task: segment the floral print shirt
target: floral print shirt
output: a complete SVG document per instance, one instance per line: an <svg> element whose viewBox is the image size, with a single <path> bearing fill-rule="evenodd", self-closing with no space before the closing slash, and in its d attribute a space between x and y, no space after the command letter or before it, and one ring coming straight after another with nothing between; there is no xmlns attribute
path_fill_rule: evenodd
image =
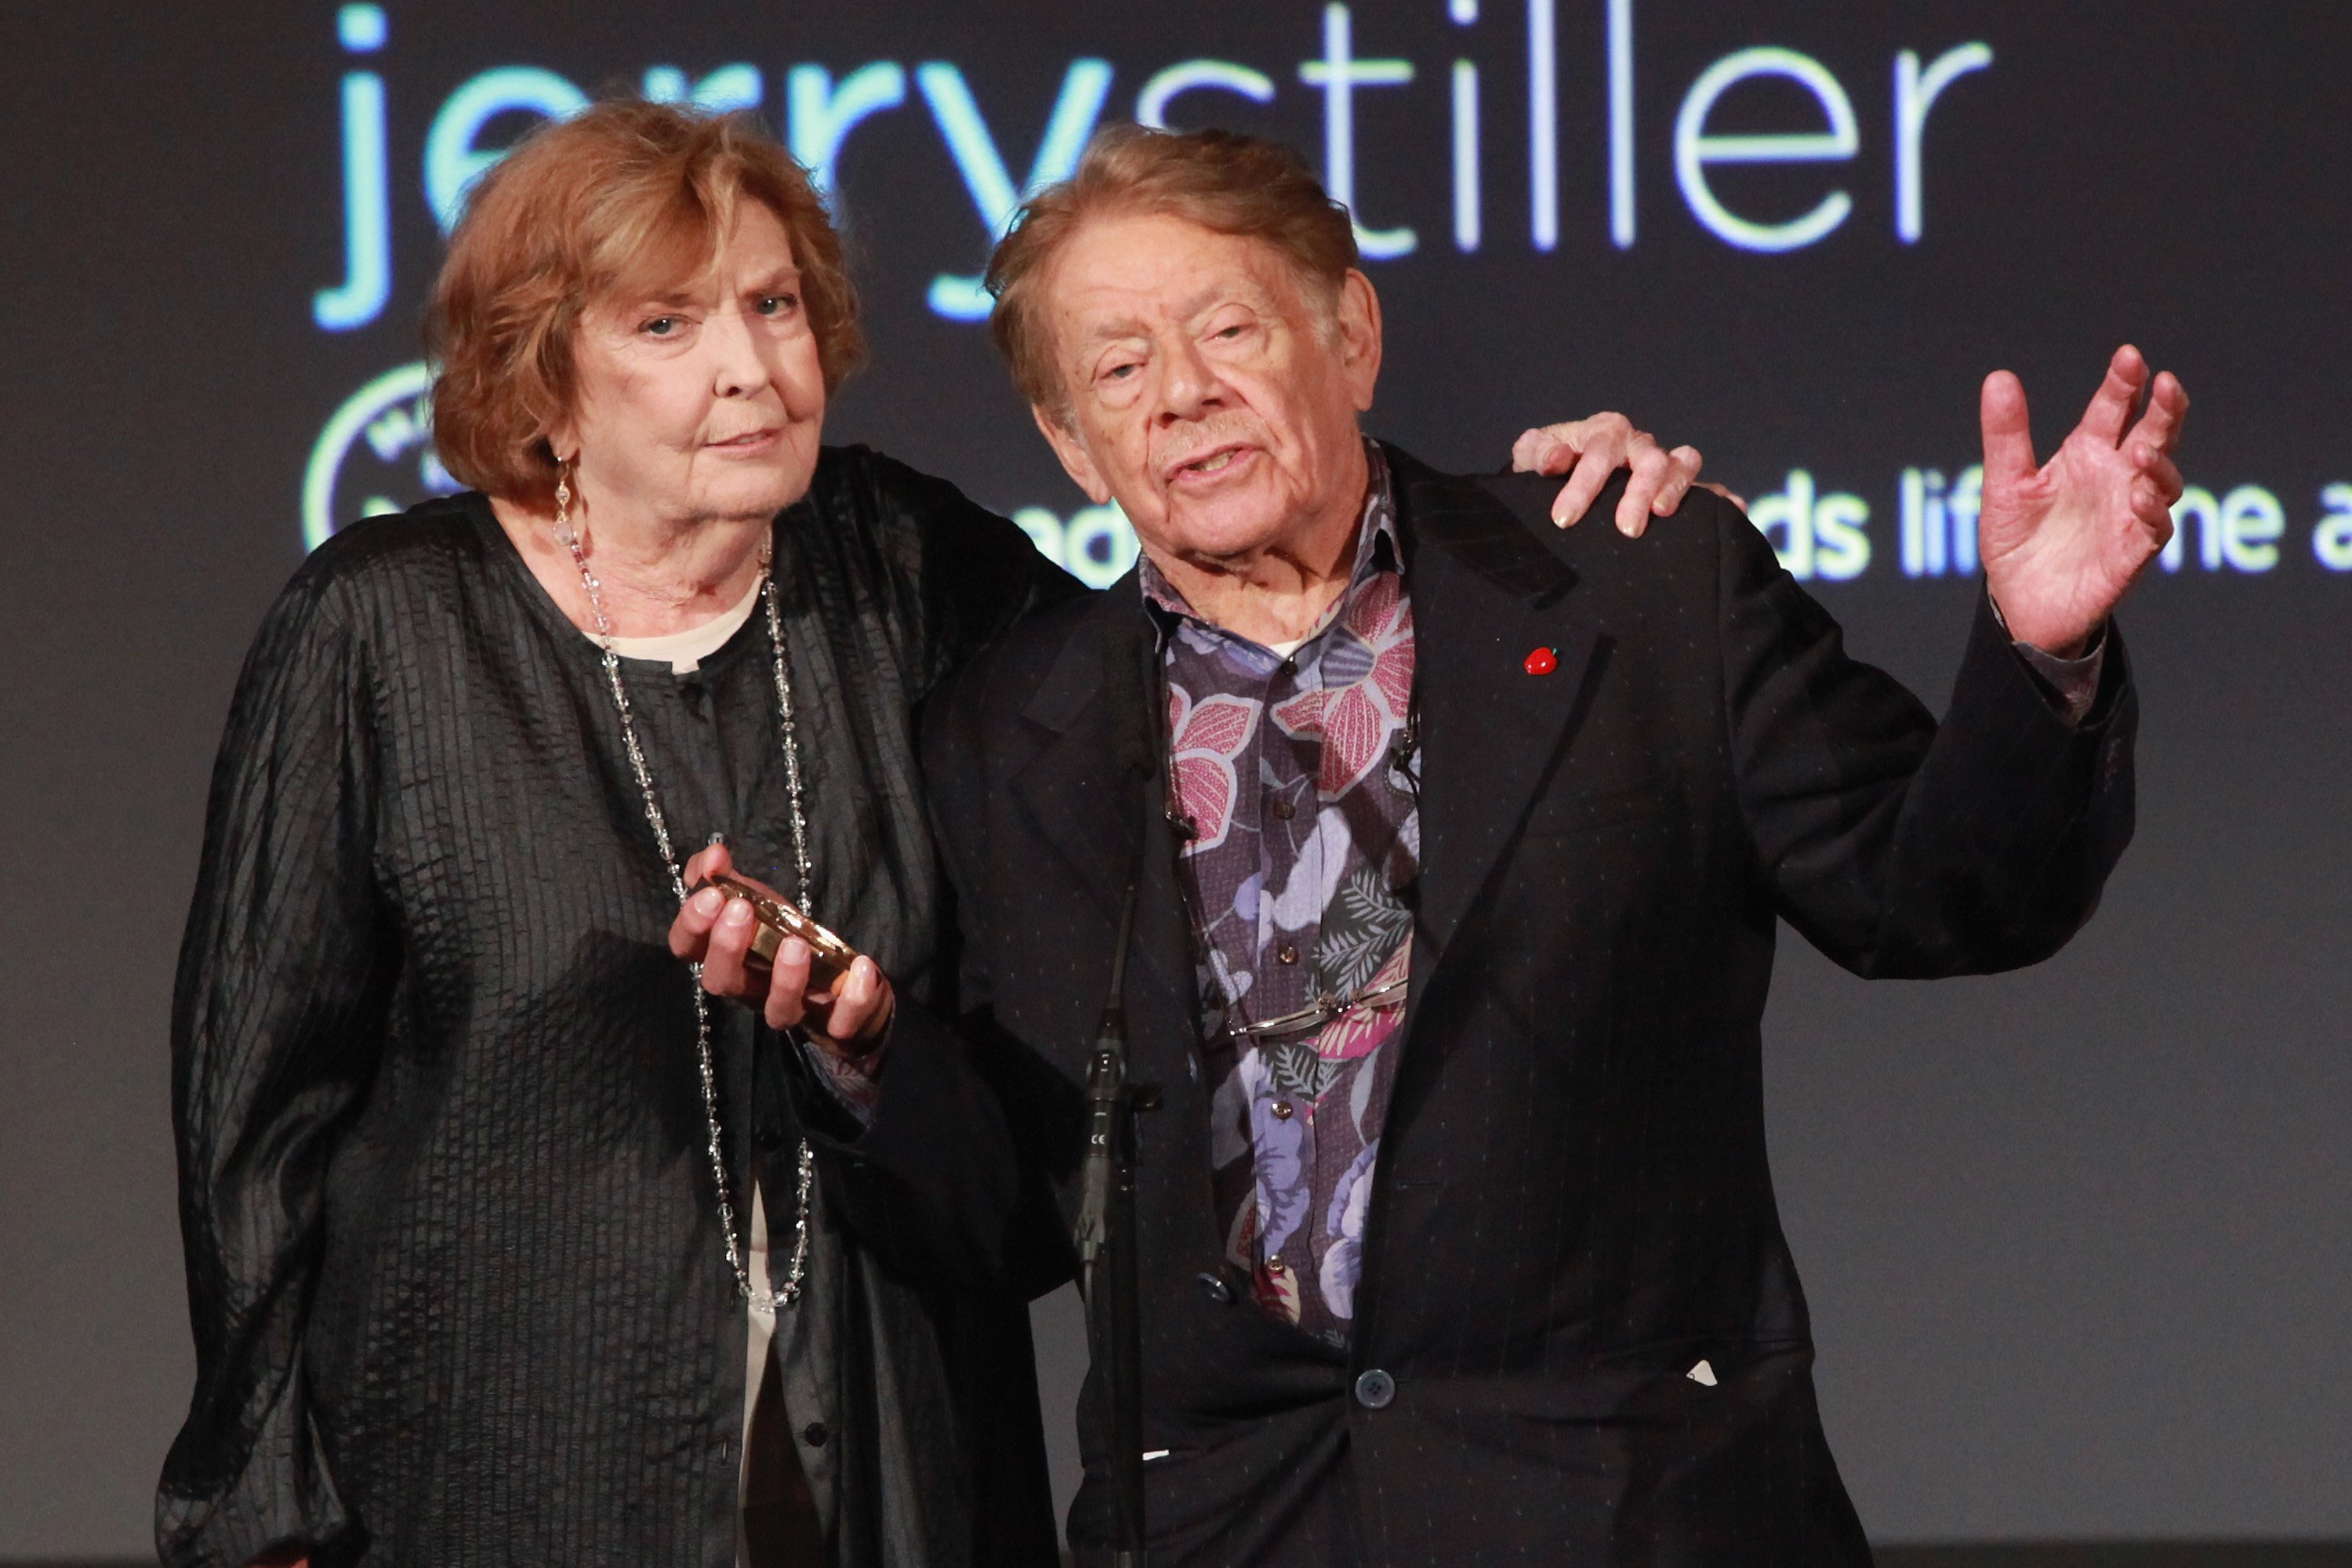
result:
<svg viewBox="0 0 2352 1568"><path fill-rule="evenodd" d="M1180 880L1193 924L1205 1068L1213 1086L1212 1174L1230 1264L1247 1278L1259 1307L1339 1346L1350 1331L1365 1219L1391 1084L1411 952L1411 916L1401 896L1418 874L1419 828L1409 737L1415 643L1385 461L1368 441L1371 475L1350 584L1304 641L1286 654L1221 629L1199 617L1147 559L1140 569L1144 593L1161 630L1172 792L1192 831L1181 854ZM1278 1031L1250 1033L1246 1027L1360 997L1360 1005Z"/></svg>

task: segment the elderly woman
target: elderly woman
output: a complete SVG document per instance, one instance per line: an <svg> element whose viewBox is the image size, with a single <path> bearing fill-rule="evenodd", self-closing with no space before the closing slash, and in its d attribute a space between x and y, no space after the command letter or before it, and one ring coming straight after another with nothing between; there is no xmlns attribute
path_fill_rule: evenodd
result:
<svg viewBox="0 0 2352 1568"><path fill-rule="evenodd" d="M863 351L839 245L803 172L748 124L617 102L534 135L480 184L432 300L437 447L468 492L344 531L310 557L269 614L246 664L226 731L174 1004L174 1104L198 1385L159 1488L158 1543L169 1564L268 1562L954 1564L1055 1559L1023 1290L1054 1282L971 1279L952 1237L918 1231L887 1176L813 1151L806 1121L854 1114L862 1087L850 1041L820 1050L704 996L665 944L688 856L714 840L868 953L835 989L851 1012L878 1013L879 965L911 996L931 986L941 897L917 791L909 710L943 673L1017 617L1073 588L1013 525L873 451L820 446L826 399ZM1646 489L1669 510L1695 464L1650 450ZM1585 455L1612 467L1623 429Z"/></svg>

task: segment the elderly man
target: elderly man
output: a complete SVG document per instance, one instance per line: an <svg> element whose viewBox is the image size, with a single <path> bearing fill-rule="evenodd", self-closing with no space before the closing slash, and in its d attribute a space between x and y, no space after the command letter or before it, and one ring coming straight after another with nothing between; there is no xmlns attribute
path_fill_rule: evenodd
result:
<svg viewBox="0 0 2352 1568"><path fill-rule="evenodd" d="M1138 1188L1143 1426L1152 1563L1866 1563L1870 1554L1815 1413L1806 1310L1776 1216L1761 1119L1759 1029L1780 920L1858 974L1926 976L2007 969L2048 957L2085 921L2131 830L2134 699L2111 610L2168 537L2184 392L2166 374L2134 424L2147 366L2127 348L2053 461L2037 469L2014 377L1987 381L1981 553L1988 590L1941 724L1889 677L1844 655L1837 628L1735 509L1699 494L1646 540L1550 527L1542 481L1446 477L1359 433L1381 369L1381 310L1340 212L1289 153L1247 138L1123 132L1098 140L1070 183L1039 196L994 257L995 331L1044 435L1083 489L1125 508L1145 551L1132 579L1021 626L935 700L925 746L935 824L966 930L960 1019L898 1013L870 1120L841 1134L894 1213L982 1276L1034 1288L1067 1268L1024 1199L1050 1190L1066 1225L1078 1205L1079 1092L1128 888L1139 888L1126 991L1131 1075L1158 1089L1141 1121ZM787 943L770 984L743 970L741 917L715 927L706 978L787 1024L803 1018L805 953ZM1069 1531L1084 1560L1110 1540L1100 1377L1083 1401L1088 1471ZM990 1166L1007 1123L1025 1165ZM695 952L715 900L680 917Z"/></svg>

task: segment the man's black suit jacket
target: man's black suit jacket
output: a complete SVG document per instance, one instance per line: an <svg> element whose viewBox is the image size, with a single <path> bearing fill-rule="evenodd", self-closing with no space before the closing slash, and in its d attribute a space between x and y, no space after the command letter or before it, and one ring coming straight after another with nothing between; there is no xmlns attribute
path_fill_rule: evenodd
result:
<svg viewBox="0 0 2352 1568"><path fill-rule="evenodd" d="M1816 1415L1807 1311L1776 1214L1762 1118L1759 1030L1780 920L1857 974L1920 977L2006 969L2049 956L2085 921L2131 829L2134 698L2112 633L2097 705L2079 727L2059 715L1988 612L1980 612L1942 724L1888 676L1845 655L1838 629L1738 511L1701 491L1636 542L1597 521L1563 533L1549 521L1549 480L1444 477L1390 449L1418 648L1422 856L1408 1018L1371 1205L1351 1346L1339 1352L1223 1290L1193 963L1157 782L1129 766L1143 610L1133 580L1022 626L937 698L926 726L926 778L963 927L961 1017L950 1026L908 1009L898 1022L877 1119L848 1152L866 1223L997 1283L1039 1289L1067 1275L1064 1226L1076 1206L1078 1086L1105 994L1122 889L1142 879L1127 1005L1133 1075L1163 1096L1142 1118L1139 1187L1146 1441L1154 1563L1849 1565L1869 1556ZM1097 1387L1080 1416L1088 1475L1070 1523L1083 1560L1108 1533ZM1551 674L1528 672L1534 647L1557 650Z"/></svg>

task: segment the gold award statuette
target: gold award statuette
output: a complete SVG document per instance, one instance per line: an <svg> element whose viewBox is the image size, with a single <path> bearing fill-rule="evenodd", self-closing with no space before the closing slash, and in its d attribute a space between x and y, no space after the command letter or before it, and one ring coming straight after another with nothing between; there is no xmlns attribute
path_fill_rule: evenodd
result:
<svg viewBox="0 0 2352 1568"><path fill-rule="evenodd" d="M789 902L729 873L709 877L695 890L714 886L730 897L745 900L754 911L755 929L748 958L770 967L787 935L806 942L812 952L811 984L828 989L846 972L858 954L847 942Z"/></svg>

